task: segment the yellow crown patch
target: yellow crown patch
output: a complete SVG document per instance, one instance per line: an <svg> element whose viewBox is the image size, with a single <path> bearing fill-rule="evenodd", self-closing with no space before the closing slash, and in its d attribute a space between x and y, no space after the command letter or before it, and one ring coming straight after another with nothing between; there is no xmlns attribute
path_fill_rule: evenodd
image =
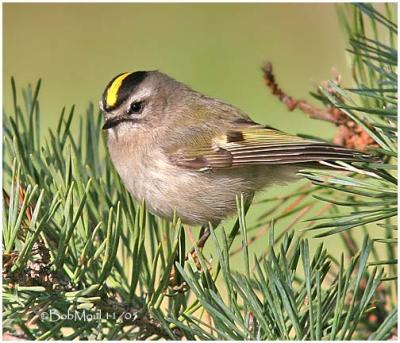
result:
<svg viewBox="0 0 400 343"><path fill-rule="evenodd" d="M122 74L115 79L110 86L107 91L106 100L106 106L111 107L115 105L117 101L118 95L118 93L123 81L127 76L131 74L130 72L127 72Z"/></svg>

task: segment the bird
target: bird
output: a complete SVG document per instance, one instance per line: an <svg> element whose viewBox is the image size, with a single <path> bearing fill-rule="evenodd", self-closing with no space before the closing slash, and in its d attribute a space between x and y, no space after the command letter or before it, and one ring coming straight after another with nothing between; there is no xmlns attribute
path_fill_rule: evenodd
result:
<svg viewBox="0 0 400 343"><path fill-rule="evenodd" d="M349 162L368 161L371 156L366 153L314 139L307 139L255 122L242 110L221 100L203 94L159 71L145 71L125 72L116 76L107 84L100 101L100 107L104 114L104 129L107 135L107 147L113 164L130 194L139 202L144 201L149 212L171 221L175 213L183 223L191 226L214 227L237 211L236 197L242 195L245 201L250 201L256 192L297 179L297 174L301 169L323 167L327 163L341 161Z"/></svg>

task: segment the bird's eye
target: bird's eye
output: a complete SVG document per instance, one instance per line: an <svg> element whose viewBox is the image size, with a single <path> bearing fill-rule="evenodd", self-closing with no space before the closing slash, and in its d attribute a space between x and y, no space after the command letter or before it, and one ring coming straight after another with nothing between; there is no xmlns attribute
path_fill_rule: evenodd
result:
<svg viewBox="0 0 400 343"><path fill-rule="evenodd" d="M143 102L132 102L129 108L129 114L136 114L141 112L143 108Z"/></svg>

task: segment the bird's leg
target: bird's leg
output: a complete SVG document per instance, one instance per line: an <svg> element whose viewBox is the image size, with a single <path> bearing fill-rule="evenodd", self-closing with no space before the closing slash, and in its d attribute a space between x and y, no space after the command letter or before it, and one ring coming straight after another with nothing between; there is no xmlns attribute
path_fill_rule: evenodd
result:
<svg viewBox="0 0 400 343"><path fill-rule="evenodd" d="M210 236L211 232L209 226L207 225L203 225L200 230L199 234L199 238L196 244L200 252L201 252L204 247L206 242ZM189 255L189 253L192 257L198 270L201 271L202 269L199 259L198 255L197 255L195 247L193 247L186 256L186 260L188 259ZM212 268L211 267L207 262L207 269L208 269ZM212 226L214 227L214 228L218 226L219 222L218 224Z"/></svg>
<svg viewBox="0 0 400 343"><path fill-rule="evenodd" d="M199 234L199 238L197 242L196 241L196 245L201 251L204 247L206 242L210 236L211 232L209 226L207 225L202 225ZM189 253L193 256L195 253L195 247L193 247L190 251ZM213 225L213 228L216 228L219 224L219 223L215 225ZM186 261L188 257L187 255L186 259Z"/></svg>
<svg viewBox="0 0 400 343"><path fill-rule="evenodd" d="M204 226L202 226L199 233L199 238L197 242L195 243L199 250L201 252L206 242L210 235L210 231L208 227ZM191 255L194 262L196 266L197 270L201 271L202 269L197 252L196 251L195 247L192 247L192 248L186 256L186 260L188 260L189 254Z"/></svg>
<svg viewBox="0 0 400 343"><path fill-rule="evenodd" d="M204 248L205 244L208 239L210 235L210 230L208 226L205 226L203 225L200 230L199 234L199 238L196 244L197 246L200 250L203 248ZM191 251L192 254L195 251L194 246Z"/></svg>
<svg viewBox="0 0 400 343"><path fill-rule="evenodd" d="M177 271L175 267L173 267L170 274L169 279L169 285L171 289L175 292L182 292L186 291L187 287L185 282L178 284L177 281ZM211 233L209 227L205 225L203 225L200 230L199 235L199 240L195 243L199 250L202 250ZM189 253L191 255L196 266L199 271L202 270L200 262L196 252L195 246L186 254L185 261L187 261L189 257Z"/></svg>

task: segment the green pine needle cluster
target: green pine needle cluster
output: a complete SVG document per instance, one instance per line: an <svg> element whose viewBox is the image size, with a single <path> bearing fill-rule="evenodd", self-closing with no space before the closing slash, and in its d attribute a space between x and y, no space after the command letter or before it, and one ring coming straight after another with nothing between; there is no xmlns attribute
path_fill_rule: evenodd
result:
<svg viewBox="0 0 400 343"><path fill-rule="evenodd" d="M397 324L397 258L396 254L397 176L397 28L389 5L381 12L368 3L340 6L340 16L349 36L355 86L346 90L332 81L316 98L339 109L366 131L375 143L373 149L380 161L343 167L353 169L351 173L308 170L302 173L314 184L277 199L267 199L273 208L260 219L259 228L266 223L270 226L269 234L258 238L265 241L266 253L254 254L250 246L253 232L246 224L247 205L240 196L237 201L237 220L230 230L210 228L214 259L196 248L194 254L189 254L187 232L177 217L171 223L147 213L145 205L134 202L118 177L106 152L105 139L101 129L102 116L91 105L84 117L76 117L74 108L62 110L56 129L43 134L40 126L39 81L35 87L22 91L22 100L12 79L14 108L4 116L3 209L3 334L10 337L37 340L107 339L274 340L350 340L359 339L384 340L395 336ZM327 212L309 220L307 228L321 237L337 234L344 238L350 259L343 253L337 261L322 244L314 251L309 248L309 240L295 236L293 229L310 201L330 205ZM243 271L232 264L233 242L241 241L239 253L244 264ZM284 216L293 217L293 224L277 236L274 228ZM289 211L278 212L294 199L301 199L311 195L307 203L296 201ZM353 230L362 230L364 238L360 247L352 235ZM70 129L73 121L79 121L78 133ZM379 237L371 239L368 234L372 230L379 231ZM271 223L271 211L282 214L274 216L275 224Z"/></svg>

